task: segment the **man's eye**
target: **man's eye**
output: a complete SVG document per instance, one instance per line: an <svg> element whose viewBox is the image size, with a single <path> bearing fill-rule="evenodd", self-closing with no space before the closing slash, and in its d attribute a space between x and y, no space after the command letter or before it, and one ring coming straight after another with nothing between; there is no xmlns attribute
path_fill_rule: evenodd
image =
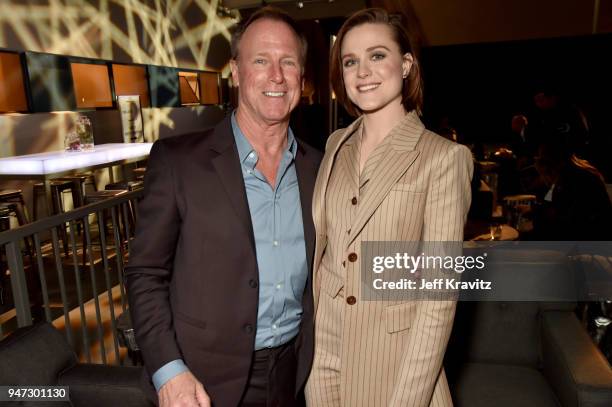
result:
<svg viewBox="0 0 612 407"><path fill-rule="evenodd" d="M353 59L346 59L343 64L344 67L347 68L352 66L357 62Z"/></svg>
<svg viewBox="0 0 612 407"><path fill-rule="evenodd" d="M292 66L292 67L297 65L295 61L291 60L286 60L285 59L284 64L288 66Z"/></svg>
<svg viewBox="0 0 612 407"><path fill-rule="evenodd" d="M381 60L385 58L386 56L385 54L381 53L376 53L372 55L372 60L376 61L377 60Z"/></svg>
<svg viewBox="0 0 612 407"><path fill-rule="evenodd" d="M265 62L265 60L261 58L257 58L259 59L255 59L254 63L257 64L264 64Z"/></svg>

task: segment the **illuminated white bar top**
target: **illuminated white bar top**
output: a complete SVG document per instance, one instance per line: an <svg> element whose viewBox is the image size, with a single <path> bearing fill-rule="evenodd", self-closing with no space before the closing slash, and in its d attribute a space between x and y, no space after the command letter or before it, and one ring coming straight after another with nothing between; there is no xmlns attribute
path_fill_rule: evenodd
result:
<svg viewBox="0 0 612 407"><path fill-rule="evenodd" d="M0 176L20 176L24 175L43 176L91 167L98 167L127 160L142 159L148 156L153 143L135 143L131 144L119 143L96 145L93 151L70 152L58 151L2 158L0 160Z"/></svg>

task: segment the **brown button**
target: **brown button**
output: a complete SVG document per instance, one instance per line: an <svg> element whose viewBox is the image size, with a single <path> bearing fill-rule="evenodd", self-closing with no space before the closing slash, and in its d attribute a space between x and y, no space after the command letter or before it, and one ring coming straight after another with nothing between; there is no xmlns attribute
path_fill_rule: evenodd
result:
<svg viewBox="0 0 612 407"><path fill-rule="evenodd" d="M354 305L356 302L356 298L353 296L348 296L346 300L348 305Z"/></svg>
<svg viewBox="0 0 612 407"><path fill-rule="evenodd" d="M357 260L358 257L356 253L351 253L348 255L348 259L351 263L352 262L358 261Z"/></svg>
<svg viewBox="0 0 612 407"><path fill-rule="evenodd" d="M353 197L351 201L352 204L355 205L356 205L358 201L356 197Z"/></svg>

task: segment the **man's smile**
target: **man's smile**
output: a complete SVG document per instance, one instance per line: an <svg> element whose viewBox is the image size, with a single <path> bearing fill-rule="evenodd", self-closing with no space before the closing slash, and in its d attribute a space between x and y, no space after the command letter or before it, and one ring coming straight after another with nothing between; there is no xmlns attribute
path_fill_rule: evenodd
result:
<svg viewBox="0 0 612 407"><path fill-rule="evenodd" d="M265 91L262 93L266 96L271 97L281 97L285 96L287 92L285 91Z"/></svg>

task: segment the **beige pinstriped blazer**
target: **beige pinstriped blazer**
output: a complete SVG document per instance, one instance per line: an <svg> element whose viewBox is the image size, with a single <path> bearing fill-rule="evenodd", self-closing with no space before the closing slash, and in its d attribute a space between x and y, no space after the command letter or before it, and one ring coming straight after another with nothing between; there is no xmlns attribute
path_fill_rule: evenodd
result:
<svg viewBox="0 0 612 407"><path fill-rule="evenodd" d="M379 164L369 178L367 191L360 198L347 239L342 239L346 247L334 251L344 254L343 258L333 259L334 263L346 269L344 281L321 268L321 260L328 243L326 228L326 199L352 199L340 192L328 190L328 183L339 151L354 132L360 131L361 118L346 128L336 131L330 136L316 182L313 200L313 215L317 237L313 262L315 314L321 295L334 295L343 287L345 298L356 296L357 302L352 305L346 305L343 325L341 381L346 397L342 404L346 406L453 406L442 366L442 361L454 318L455 303L451 301L408 301L392 303L379 301L360 301L361 288L360 261L348 262L348 254L360 252L362 241L462 241L464 224L471 200L470 184L473 168L472 155L466 147L449 141L426 130L416 114L411 111L386 137L393 137ZM322 281L326 292L321 292ZM335 193L340 196L328 196Z"/></svg>

